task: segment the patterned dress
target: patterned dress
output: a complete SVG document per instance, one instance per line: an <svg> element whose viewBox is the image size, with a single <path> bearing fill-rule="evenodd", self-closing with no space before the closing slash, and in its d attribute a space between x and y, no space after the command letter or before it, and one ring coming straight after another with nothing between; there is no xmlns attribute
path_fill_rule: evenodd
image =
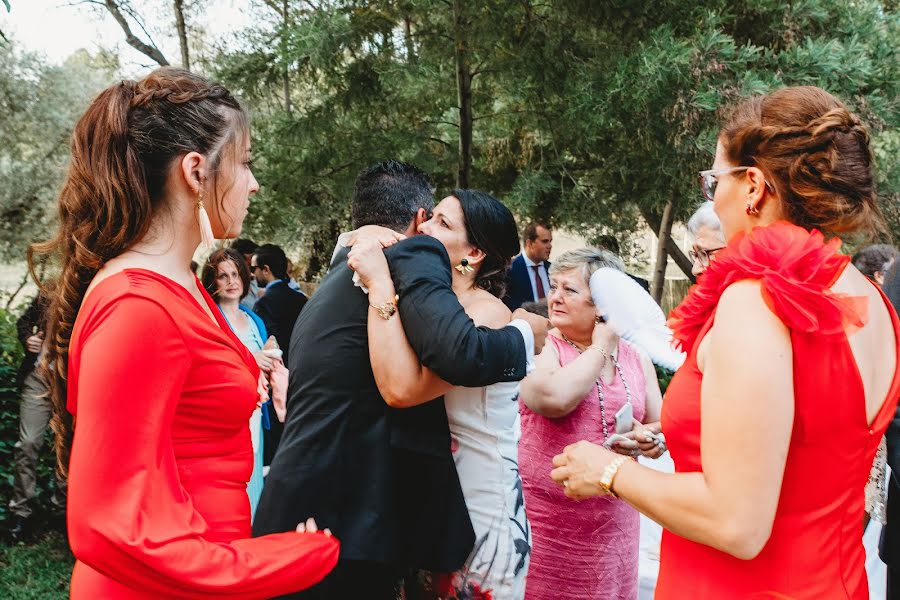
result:
<svg viewBox="0 0 900 600"><path fill-rule="evenodd" d="M424 574L419 598L474 600L521 600L524 596L525 579L528 569L531 541L531 533L525 510L521 479L519 473L517 444L519 436L518 382L505 382L481 388L455 388L444 397L451 435L453 454L476 539L472 553L461 571L446 575Z"/></svg>

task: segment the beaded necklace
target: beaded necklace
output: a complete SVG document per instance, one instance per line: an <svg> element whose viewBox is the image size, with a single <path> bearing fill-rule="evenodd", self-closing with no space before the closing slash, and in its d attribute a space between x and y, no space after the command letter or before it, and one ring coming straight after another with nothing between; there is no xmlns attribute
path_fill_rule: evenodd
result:
<svg viewBox="0 0 900 600"><path fill-rule="evenodd" d="M601 424L604 437L604 440L610 439L607 421L605 415L605 399L601 379L599 373L595 383L597 388L601 415ZM623 371L617 358L612 352L606 354L613 362L615 369L622 381L626 394L626 404L631 404L631 395L629 387ZM584 352L562 333L563 340L575 349L580 355Z"/></svg>

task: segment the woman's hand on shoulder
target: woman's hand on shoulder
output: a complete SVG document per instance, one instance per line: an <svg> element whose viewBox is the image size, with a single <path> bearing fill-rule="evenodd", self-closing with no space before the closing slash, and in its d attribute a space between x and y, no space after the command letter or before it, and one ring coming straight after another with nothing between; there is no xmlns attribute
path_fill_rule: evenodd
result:
<svg viewBox="0 0 900 600"><path fill-rule="evenodd" d="M368 237L363 239L358 239L352 248L348 256L348 266L358 274L361 283L370 290L377 287L378 283L388 284L391 280L389 267L383 251L383 247L380 241L373 237Z"/></svg>

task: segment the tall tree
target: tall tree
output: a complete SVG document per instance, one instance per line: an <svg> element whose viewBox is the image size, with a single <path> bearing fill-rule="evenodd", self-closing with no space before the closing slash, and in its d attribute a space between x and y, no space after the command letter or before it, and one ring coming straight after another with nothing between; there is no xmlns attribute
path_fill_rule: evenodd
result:
<svg viewBox="0 0 900 600"><path fill-rule="evenodd" d="M173 5L174 16L181 54L181 62L184 69L191 69L190 61L187 32L184 14L183 0L174 0Z"/></svg>

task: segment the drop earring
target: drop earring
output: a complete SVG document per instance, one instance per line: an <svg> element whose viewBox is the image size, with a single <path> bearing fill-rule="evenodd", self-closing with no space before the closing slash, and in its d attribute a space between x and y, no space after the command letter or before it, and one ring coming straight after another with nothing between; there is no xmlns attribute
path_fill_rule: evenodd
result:
<svg viewBox="0 0 900 600"><path fill-rule="evenodd" d="M467 259L462 259L459 265L454 268L462 274L467 274L473 272L474 268L470 266Z"/></svg>
<svg viewBox="0 0 900 600"><path fill-rule="evenodd" d="M209 217L203 202L203 191L201 187L198 193L198 219L201 236L201 243L206 249L213 250L216 242Z"/></svg>
<svg viewBox="0 0 900 600"><path fill-rule="evenodd" d="M750 202L748 202L745 211L747 215L757 215L759 214L759 210L756 206L752 206Z"/></svg>

